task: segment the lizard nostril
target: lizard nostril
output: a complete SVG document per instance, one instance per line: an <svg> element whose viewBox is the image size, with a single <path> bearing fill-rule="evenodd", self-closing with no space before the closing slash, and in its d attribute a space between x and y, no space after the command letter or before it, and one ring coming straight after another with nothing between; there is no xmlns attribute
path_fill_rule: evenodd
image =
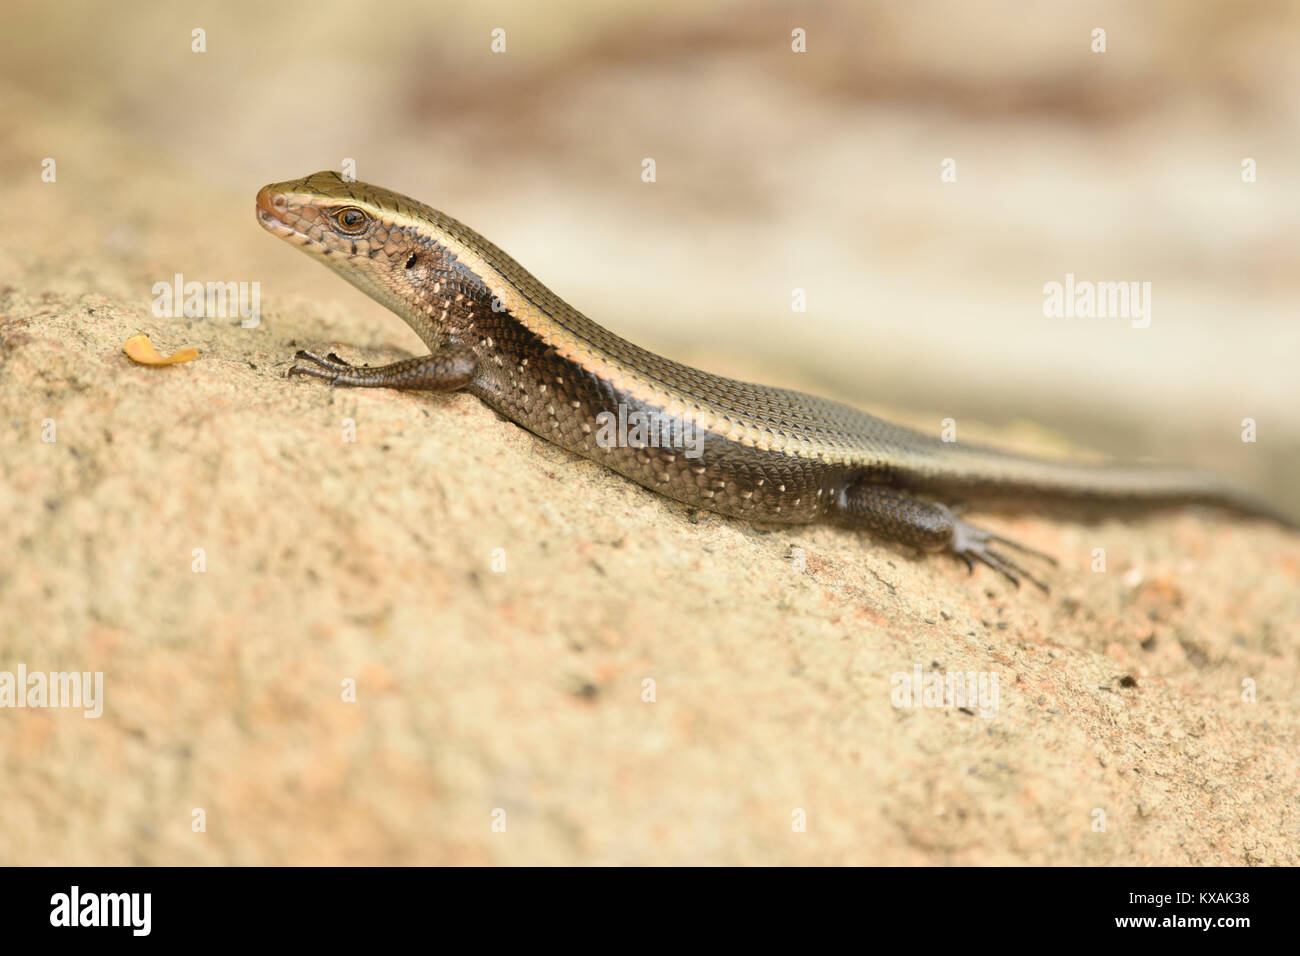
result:
<svg viewBox="0 0 1300 956"><path fill-rule="evenodd" d="M262 188L257 194L256 205L260 214L273 216L278 212L284 212L287 207L287 199L284 193L273 192L270 186Z"/></svg>

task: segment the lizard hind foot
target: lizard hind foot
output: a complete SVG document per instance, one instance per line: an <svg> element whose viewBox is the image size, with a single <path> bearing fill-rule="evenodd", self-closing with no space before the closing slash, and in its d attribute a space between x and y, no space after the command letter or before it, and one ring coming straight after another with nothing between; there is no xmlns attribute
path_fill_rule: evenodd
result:
<svg viewBox="0 0 1300 956"><path fill-rule="evenodd" d="M979 561L1002 574L1019 588L1021 576L1034 584L1046 593L1051 593L1048 585L1006 555L993 548L992 544L999 544L1038 558L1055 566L1058 562L1051 556L970 524L959 518L954 517L950 550L964 561L973 572L974 561Z"/></svg>
<svg viewBox="0 0 1300 956"><path fill-rule="evenodd" d="M895 488L868 480L859 480L845 486L836 501L841 519L853 526L864 528L881 537L915 547L927 552L949 551L962 558L972 571L976 560L1003 574L1018 587L1022 576L1047 592L1047 585L993 546L1000 545L1038 557L1052 564L1057 562L1051 557L968 523L957 515L957 510L941 503L926 500L907 490Z"/></svg>

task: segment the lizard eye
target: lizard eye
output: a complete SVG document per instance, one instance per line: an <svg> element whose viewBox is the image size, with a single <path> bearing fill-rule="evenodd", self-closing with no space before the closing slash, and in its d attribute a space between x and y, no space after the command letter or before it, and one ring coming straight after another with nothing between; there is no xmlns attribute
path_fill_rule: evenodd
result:
<svg viewBox="0 0 1300 956"><path fill-rule="evenodd" d="M365 228L368 218L364 211L356 207L343 207L333 214L334 221L343 232L357 234Z"/></svg>

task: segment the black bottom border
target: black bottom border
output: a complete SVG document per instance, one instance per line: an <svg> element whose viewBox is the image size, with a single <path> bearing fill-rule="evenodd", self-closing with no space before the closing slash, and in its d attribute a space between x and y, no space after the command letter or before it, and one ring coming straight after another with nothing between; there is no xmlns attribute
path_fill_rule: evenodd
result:
<svg viewBox="0 0 1300 956"><path fill-rule="evenodd" d="M831 934L870 941L910 934L919 945L1020 937L1051 939L1123 938L1230 941L1263 930L1271 935L1295 924L1283 913L1294 905L1295 871L1284 869L1057 868L885 869L621 869L261 868L47 868L0 869L5 942L112 939L116 941L288 941L297 944L376 941L425 929L475 934L495 943L514 930L527 936L595 940L688 930L694 943L713 935L730 946L750 937L770 945L783 930L806 945Z"/></svg>

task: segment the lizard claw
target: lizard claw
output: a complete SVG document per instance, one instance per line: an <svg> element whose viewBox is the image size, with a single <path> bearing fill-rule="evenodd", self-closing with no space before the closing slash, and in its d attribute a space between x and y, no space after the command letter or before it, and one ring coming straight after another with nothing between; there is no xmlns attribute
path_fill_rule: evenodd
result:
<svg viewBox="0 0 1300 956"><path fill-rule="evenodd" d="M332 351L324 358L305 350L299 349L295 354L295 358L303 362L312 363L308 365L296 364L289 368L287 376L291 377L297 374L304 374L324 379L333 383L337 380L339 373L351 370L352 365Z"/></svg>
<svg viewBox="0 0 1300 956"><path fill-rule="evenodd" d="M1045 592L1050 593L1049 586L1010 558L991 547L992 543L1001 544L1046 561L1053 565L1058 564L1055 558L1008 539L969 524L963 520L954 519L951 550L965 561L972 571L976 559L1005 576L1018 588L1022 576Z"/></svg>
<svg viewBox="0 0 1300 956"><path fill-rule="evenodd" d="M295 354L295 359L310 362L319 367L335 371L347 370L352 366L333 352L329 353L325 358L305 350L299 349Z"/></svg>

